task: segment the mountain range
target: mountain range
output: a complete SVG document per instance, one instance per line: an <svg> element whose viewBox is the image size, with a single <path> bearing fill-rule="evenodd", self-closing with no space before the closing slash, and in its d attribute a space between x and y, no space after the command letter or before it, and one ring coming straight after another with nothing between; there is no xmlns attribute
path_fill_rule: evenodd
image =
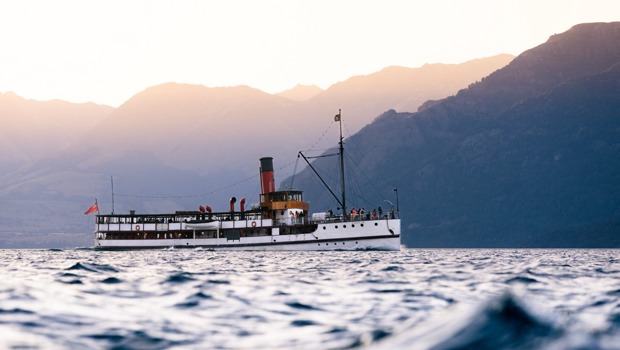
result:
<svg viewBox="0 0 620 350"><path fill-rule="evenodd" d="M247 86L219 88L170 83L145 89L117 108L92 104L72 104L60 101L29 101L10 93L0 94L0 247L43 247L91 245L93 219L81 214L97 198L103 213L112 211L112 180L116 201L114 211L163 212L190 210L206 204L224 211L231 196L246 197L251 204L259 193L258 158L273 155L280 188L293 187L303 189L313 211L336 210L335 201L296 156L298 151L323 156L312 163L332 188L338 189L337 162L330 155L337 140L337 127L332 117L341 109L344 122L346 157L347 207L397 209L402 219L403 244L412 247L620 247L620 85L620 22L580 24L517 56L501 55L455 65L429 64L419 68L389 67L377 73L354 77L325 89L301 86L278 94L269 94Z"/></svg>

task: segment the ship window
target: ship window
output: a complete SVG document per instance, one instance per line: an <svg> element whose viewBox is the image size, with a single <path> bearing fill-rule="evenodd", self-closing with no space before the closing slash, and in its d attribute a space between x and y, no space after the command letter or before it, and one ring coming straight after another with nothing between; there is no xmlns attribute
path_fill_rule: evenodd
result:
<svg viewBox="0 0 620 350"><path fill-rule="evenodd" d="M324 226L323 225L323 229L326 230L326 227Z"/></svg>
<svg viewBox="0 0 620 350"><path fill-rule="evenodd" d="M346 225L343 225L343 228L346 228Z"/></svg>
<svg viewBox="0 0 620 350"><path fill-rule="evenodd" d="M375 226L378 226L378 223L375 222Z"/></svg>
<svg viewBox="0 0 620 350"><path fill-rule="evenodd" d="M336 224L335 228L337 229L338 227Z"/></svg>
<svg viewBox="0 0 620 350"><path fill-rule="evenodd" d="M364 224L362 222L361 227L364 227Z"/></svg>

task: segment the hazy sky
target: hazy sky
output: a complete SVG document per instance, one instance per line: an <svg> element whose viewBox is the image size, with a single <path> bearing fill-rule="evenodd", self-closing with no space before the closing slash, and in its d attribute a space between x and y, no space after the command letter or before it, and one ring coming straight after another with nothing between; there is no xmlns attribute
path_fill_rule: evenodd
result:
<svg viewBox="0 0 620 350"><path fill-rule="evenodd" d="M391 65L418 67L426 63L457 63L501 53L518 54L547 40L550 35L566 31L575 24L587 22L606 22L620 20L620 1L616 0L487 0L414 0L392 1L285 0L167 1L141 0L1 0L0 5L0 92L12 91L23 97L41 100L57 98L73 102L91 101L117 106L147 87L166 82L202 84L209 87L247 85L272 93L288 89L299 83L317 85L324 88L355 75L369 74Z"/></svg>

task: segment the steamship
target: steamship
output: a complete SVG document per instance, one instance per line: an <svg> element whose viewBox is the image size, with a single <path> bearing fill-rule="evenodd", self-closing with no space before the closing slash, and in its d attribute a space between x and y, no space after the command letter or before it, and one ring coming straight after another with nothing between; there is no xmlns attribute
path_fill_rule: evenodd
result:
<svg viewBox="0 0 620 350"><path fill-rule="evenodd" d="M259 204L245 209L245 198L240 198L237 211L235 197L231 198L229 211L215 212L208 206L195 211L179 211L169 214L136 214L133 210L126 214L96 215L95 250L106 250L167 249L172 248L198 248L212 250L313 250L317 251L334 250L400 250L400 219L397 211L391 210L386 213L347 213L345 199L342 125L340 113L335 116L335 121L340 122L340 137L339 148L342 196L338 198L334 195L342 210L342 214L335 214L331 211L310 213L309 203L304 201L302 191L292 189L276 191L274 178L273 157L260 158L260 173L261 191ZM307 164L312 168L306 157L300 152Z"/></svg>

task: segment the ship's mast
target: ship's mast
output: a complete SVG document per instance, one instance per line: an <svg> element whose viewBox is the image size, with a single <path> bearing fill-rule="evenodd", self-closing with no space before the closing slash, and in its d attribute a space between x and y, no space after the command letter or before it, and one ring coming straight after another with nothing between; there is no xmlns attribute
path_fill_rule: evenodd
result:
<svg viewBox="0 0 620 350"><path fill-rule="evenodd" d="M341 199L343 218L345 218L347 213L346 209L345 192L345 185L344 162L344 145L342 133L341 108L338 113L335 117L335 121L339 122L340 130L339 149L340 165L341 187L341 195L342 201Z"/></svg>
<svg viewBox="0 0 620 350"><path fill-rule="evenodd" d="M113 216L114 212L114 188L113 177L114 176L110 175L111 183L111 187L112 205L112 211L111 213Z"/></svg>

